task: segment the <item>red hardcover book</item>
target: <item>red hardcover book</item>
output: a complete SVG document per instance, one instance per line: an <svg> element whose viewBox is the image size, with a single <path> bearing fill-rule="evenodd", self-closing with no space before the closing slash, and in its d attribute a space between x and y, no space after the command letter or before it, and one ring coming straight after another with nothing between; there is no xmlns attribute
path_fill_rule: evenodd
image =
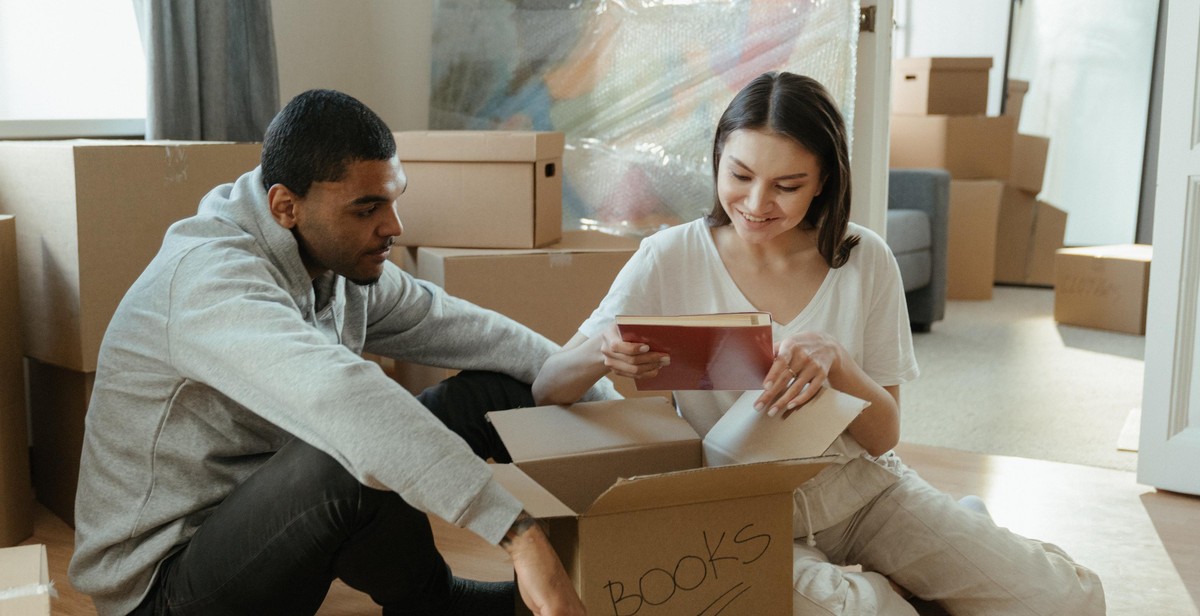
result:
<svg viewBox="0 0 1200 616"><path fill-rule="evenodd" d="M760 389L773 360L771 318L766 312L745 312L695 315L651 316L619 315L616 320L623 340L647 343L652 351L668 353L671 363L661 369L655 377L635 380L637 390L737 390Z"/></svg>

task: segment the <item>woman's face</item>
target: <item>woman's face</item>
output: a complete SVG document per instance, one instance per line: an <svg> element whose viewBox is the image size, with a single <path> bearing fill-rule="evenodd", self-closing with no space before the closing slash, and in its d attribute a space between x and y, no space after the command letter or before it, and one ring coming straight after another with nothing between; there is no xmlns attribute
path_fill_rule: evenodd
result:
<svg viewBox="0 0 1200 616"><path fill-rule="evenodd" d="M740 237L748 242L766 243L793 229L803 221L812 201L821 191L823 184L820 164L816 156L791 138L779 134L747 129L732 131L726 138L718 167L717 182L718 199Z"/></svg>

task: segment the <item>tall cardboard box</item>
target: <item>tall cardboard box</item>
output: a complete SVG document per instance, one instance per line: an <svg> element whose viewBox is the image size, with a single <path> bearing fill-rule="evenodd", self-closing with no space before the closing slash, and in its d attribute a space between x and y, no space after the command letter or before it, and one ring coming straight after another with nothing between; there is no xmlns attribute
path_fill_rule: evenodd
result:
<svg viewBox="0 0 1200 616"><path fill-rule="evenodd" d="M95 371L99 345L117 304L158 250L167 226L196 212L200 199L217 185L230 182L258 165L261 145L252 143L107 141L81 140L74 141L0 142L0 213L17 215L24 350L28 356L78 371Z"/></svg>
<svg viewBox="0 0 1200 616"><path fill-rule="evenodd" d="M407 131L394 133L401 163L408 181L406 190L397 203L404 232L396 241L400 245L476 248L531 248L545 246L560 241L562 230L562 161L565 135L559 132L513 131Z"/></svg>
<svg viewBox="0 0 1200 616"><path fill-rule="evenodd" d="M26 417L25 378L20 332L21 328L19 298L16 235L16 222L13 216L0 216L0 547L12 546L33 535L33 491L31 485L29 463L29 434Z"/></svg>
<svg viewBox="0 0 1200 616"><path fill-rule="evenodd" d="M954 179L989 179L1006 180L1010 177L1016 120L1012 117L930 115L926 116L892 114L891 121L890 166L896 168L942 168L947 170Z"/></svg>
<svg viewBox="0 0 1200 616"><path fill-rule="evenodd" d="M27 360L30 395L31 429L33 438L32 457L32 480L37 501L43 505L70 526L74 526L74 508L84 433L84 421L94 384L95 373L71 370L31 358Z"/></svg>
<svg viewBox="0 0 1200 616"><path fill-rule="evenodd" d="M488 414L515 462L493 466L495 476L534 515L549 525L549 538L589 613L658 616L681 614L792 614L792 491L827 465L829 458L810 458L708 468L703 466L703 442L667 401L657 397L645 399L576 404L570 407L539 407ZM526 613L518 600L518 613Z"/></svg>
<svg viewBox="0 0 1200 616"><path fill-rule="evenodd" d="M967 300L991 299L992 295L994 262L996 258L997 228L1001 197L1005 185L997 180L952 180L950 186L950 203L948 220L947 265L946 299Z"/></svg>
<svg viewBox="0 0 1200 616"><path fill-rule="evenodd" d="M54 592L49 580L47 555L45 545L35 544L0 549L0 616L49 616L51 612L51 596Z"/></svg>
<svg viewBox="0 0 1200 616"><path fill-rule="evenodd" d="M1029 81L1013 79L1008 79L1006 85L1006 96L1003 107L1003 115L1010 115L1019 119L1023 105L1023 101L1027 93L1029 86Z"/></svg>
<svg viewBox="0 0 1200 616"><path fill-rule="evenodd" d="M1039 200L1036 203L1036 209L1034 225L1026 269L1025 284L1032 286L1052 287L1055 283L1055 260L1057 250L1063 247L1068 213L1063 210Z"/></svg>
<svg viewBox="0 0 1200 616"><path fill-rule="evenodd" d="M1056 272L1054 318L1060 323L1141 335L1145 333L1146 312L1152 249L1149 245L1129 244L1074 248L1064 248L1057 251L1055 262Z"/></svg>
<svg viewBox="0 0 1200 616"><path fill-rule="evenodd" d="M1050 141L1047 137L1018 133L1014 136L1013 145L1012 164L1008 184L1016 188L1036 194L1042 190Z"/></svg>
<svg viewBox="0 0 1200 616"><path fill-rule="evenodd" d="M938 115L985 115L987 110L988 78L993 61L991 57L910 57L893 60L892 112L899 114Z"/></svg>
<svg viewBox="0 0 1200 616"><path fill-rule="evenodd" d="M1005 186L1001 203L996 242L997 246L994 273L995 283L1040 286L1054 286L1054 252L1063 246L1067 216L1066 212L1047 203L1037 200L1034 194L1011 186Z"/></svg>

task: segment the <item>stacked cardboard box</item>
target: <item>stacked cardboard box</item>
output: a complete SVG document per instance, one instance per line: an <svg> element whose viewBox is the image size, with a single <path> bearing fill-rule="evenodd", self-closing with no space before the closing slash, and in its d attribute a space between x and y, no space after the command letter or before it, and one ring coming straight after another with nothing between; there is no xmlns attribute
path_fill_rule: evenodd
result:
<svg viewBox="0 0 1200 616"><path fill-rule="evenodd" d="M1010 176L1016 120L1008 116L990 117L986 115L990 58L902 58L894 61L890 159L891 167L944 168L951 174L947 256L947 299L990 299L992 290L997 230L1004 181Z"/></svg>
<svg viewBox="0 0 1200 616"><path fill-rule="evenodd" d="M398 205L405 232L396 241L407 248L393 251L392 260L416 277L436 283L451 294L513 318L559 344L567 342L602 299L618 271L637 248L638 240L591 231L561 231L563 133L508 131L423 131L395 133L399 155L409 184ZM413 394L451 375L454 371L371 357ZM629 379L614 379L623 395L638 395Z"/></svg>
<svg viewBox="0 0 1200 616"><path fill-rule="evenodd" d="M26 416L24 365L22 352L16 239L16 219L11 216L0 216L0 548L15 545L33 534L33 493L30 479L28 430Z"/></svg>
<svg viewBox="0 0 1200 616"><path fill-rule="evenodd" d="M157 251L168 225L194 213L201 198L216 185L232 181L258 164L260 145L207 142L86 141L0 142L0 214L13 214L18 221L16 244L20 291L22 345L28 360L33 451L32 480L39 501L69 524L73 522L74 500L85 414L102 338L117 304Z"/></svg>

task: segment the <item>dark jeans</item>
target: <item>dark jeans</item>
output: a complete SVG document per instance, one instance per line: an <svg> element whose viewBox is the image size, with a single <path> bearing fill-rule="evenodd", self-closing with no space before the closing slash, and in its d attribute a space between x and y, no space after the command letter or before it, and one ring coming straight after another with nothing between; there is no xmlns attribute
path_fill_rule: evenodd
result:
<svg viewBox="0 0 1200 616"><path fill-rule="evenodd" d="M297 438L280 450L221 503L183 549L165 561L147 597L133 613L139 615L277 614L290 616L316 613L335 577L371 596L388 615L483 614L481 606L454 606L452 574L435 547L427 515L413 508L395 493L366 488L331 457ZM529 386L500 374L465 371L420 394L417 398L484 458L511 461L496 432L486 420L485 412L534 405ZM513 613L512 592L490 599L497 613Z"/></svg>

